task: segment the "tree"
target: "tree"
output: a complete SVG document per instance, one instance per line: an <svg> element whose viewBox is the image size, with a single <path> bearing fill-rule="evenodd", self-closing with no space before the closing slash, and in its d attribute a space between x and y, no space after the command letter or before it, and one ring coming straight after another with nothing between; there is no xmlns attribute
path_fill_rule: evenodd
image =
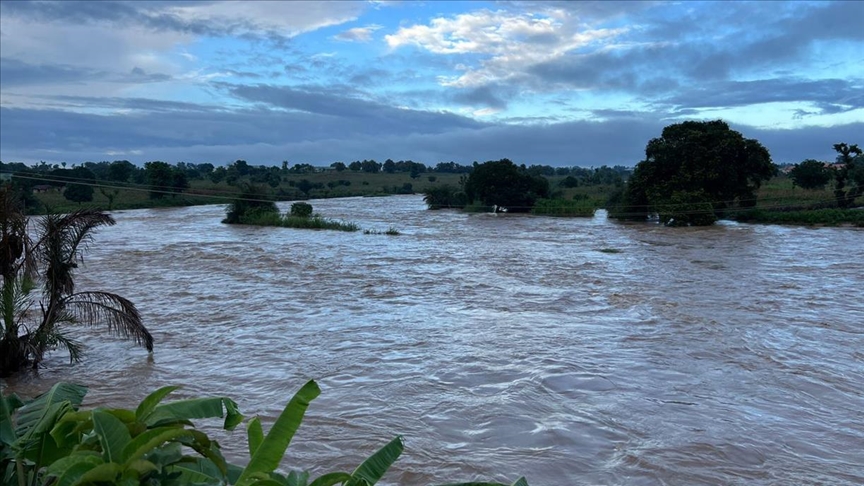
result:
<svg viewBox="0 0 864 486"><path fill-rule="evenodd" d="M737 202L741 206L752 206L756 199L755 192L763 182L773 176L775 169L767 149L754 139L745 139L741 133L730 129L725 122L718 120L703 122L689 121L668 126L663 131L661 137L653 139L646 145L646 158L638 164L628 182L625 192L619 199L620 208L613 210L611 214L621 214L631 218L643 218L652 212L659 214L663 223L701 225L710 224L716 219L715 212ZM701 217L710 207L711 217ZM699 218L689 217L700 212Z"/></svg>
<svg viewBox="0 0 864 486"><path fill-rule="evenodd" d="M272 213L278 215L278 209L275 203L270 199L262 188L248 183L244 183L240 195L229 203L226 209L226 218L222 220L222 223L229 224L243 224L251 218L266 213Z"/></svg>
<svg viewBox="0 0 864 486"><path fill-rule="evenodd" d="M66 199L70 201L79 203L86 202L91 202L93 199L94 189L93 185L96 180L96 176L89 170L83 167L77 167L70 170L65 170L66 174L70 181L80 181L84 183L80 184L70 182L66 184L63 194Z"/></svg>
<svg viewBox="0 0 864 486"><path fill-rule="evenodd" d="M488 206L497 206L504 207L513 212L529 212L537 198L548 197L549 193L548 180L541 176L533 176L523 167L517 166L507 158L497 161L490 161L476 166L468 178L465 185L465 192L469 200Z"/></svg>
<svg viewBox="0 0 864 486"><path fill-rule="evenodd" d="M396 166L395 162L391 159L387 159L383 164L382 168L383 172L387 173L391 173L391 174L395 172Z"/></svg>
<svg viewBox="0 0 864 486"><path fill-rule="evenodd" d="M108 214L89 209L83 209L65 215L49 214L40 219L32 241L26 231L27 221L17 197L9 187L0 189L0 203L3 209L0 219L0 270L3 278L0 305L3 332L0 338L0 375L7 375L27 366L37 367L48 350L55 347L63 347L69 352L71 361L81 360L82 343L71 338L63 332L67 325L82 324L90 326L104 325L110 333L130 339L152 351L153 340L133 303L117 294L99 291L77 292L75 286L75 272L82 254L97 228L116 224ZM36 282L41 282L43 292L35 292Z"/></svg>
<svg viewBox="0 0 864 486"><path fill-rule="evenodd" d="M149 195L150 199L162 199L166 194L174 186L174 173L173 169L168 163L159 161L146 162L144 168L147 182L150 187L150 191Z"/></svg>
<svg viewBox="0 0 864 486"><path fill-rule="evenodd" d="M830 180L832 176L830 171L823 162L811 159L807 159L797 165L788 173L794 184L804 189L822 189Z"/></svg>
<svg viewBox="0 0 864 486"><path fill-rule="evenodd" d="M347 169L346 165L342 162L335 162L330 165L330 167L334 169L338 172L341 172Z"/></svg>
<svg viewBox="0 0 864 486"><path fill-rule="evenodd" d="M106 177L109 180L119 182L128 182L128 181L132 174L139 169L127 161L123 160L121 161L113 161L108 167Z"/></svg>
<svg viewBox="0 0 864 486"><path fill-rule="evenodd" d="M845 143L838 143L833 146L834 150L838 152L837 163L843 165L835 170L835 188L834 193L839 207L845 209L853 206L855 199L864 193L864 176L859 166L859 160L862 155L862 151L857 144L849 145ZM848 183L850 186L848 190L845 189Z"/></svg>

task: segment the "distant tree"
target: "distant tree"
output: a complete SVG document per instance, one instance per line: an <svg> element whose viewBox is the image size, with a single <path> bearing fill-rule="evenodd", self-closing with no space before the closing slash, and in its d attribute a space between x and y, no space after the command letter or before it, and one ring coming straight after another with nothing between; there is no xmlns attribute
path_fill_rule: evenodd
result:
<svg viewBox="0 0 864 486"><path fill-rule="evenodd" d="M789 173L794 185L798 186L804 189L820 189L825 187L832 177L832 173L825 165L825 163L812 159L808 159L794 166Z"/></svg>
<svg viewBox="0 0 864 486"><path fill-rule="evenodd" d="M144 171L145 169L147 183L150 187L150 191L149 195L150 199L161 199L171 190L174 184L174 170L168 163L159 161L145 162Z"/></svg>
<svg viewBox="0 0 864 486"><path fill-rule="evenodd" d="M360 171L362 168L362 163L359 161L352 161L348 166L348 168L352 171Z"/></svg>
<svg viewBox="0 0 864 486"><path fill-rule="evenodd" d="M242 177L248 175L250 171L250 168L248 164L245 160L236 160L232 165L233 168L236 169L238 176Z"/></svg>
<svg viewBox="0 0 864 486"><path fill-rule="evenodd" d="M382 168L383 172L388 173L394 173L396 169L396 166L395 162L391 159L387 159L383 164Z"/></svg>
<svg viewBox="0 0 864 486"><path fill-rule="evenodd" d="M834 191L838 206L845 209L854 206L855 199L864 193L864 174L859 166L862 153L862 151L857 144L849 145L845 143L840 143L833 146L834 150L838 152L837 163L843 165L834 171L835 179ZM845 188L849 186L848 190Z"/></svg>
<svg viewBox="0 0 864 486"><path fill-rule="evenodd" d="M689 121L668 126L663 131L661 137L653 139L646 145L646 158L637 165L618 204L627 209L613 209L612 214L625 214L629 217L644 218L651 212L657 213L665 224L686 224L701 225L713 223L715 211L735 201L741 206L755 204L755 191L774 174L775 169L767 149L754 139L746 139L738 132L730 129L725 122L718 120L703 122ZM689 217L697 213L706 213L711 206L710 217Z"/></svg>
<svg viewBox="0 0 864 486"><path fill-rule="evenodd" d="M572 176L568 176L559 183L560 186L566 188L574 188L579 186L579 180Z"/></svg>
<svg viewBox="0 0 864 486"><path fill-rule="evenodd" d="M309 191L314 188L314 184L307 179L303 179L296 183L295 187L305 194L307 196L309 195Z"/></svg>
<svg viewBox="0 0 864 486"><path fill-rule="evenodd" d="M210 174L210 180L214 183L218 183L225 179L227 175L227 170L223 165L214 169Z"/></svg>
<svg viewBox="0 0 864 486"><path fill-rule="evenodd" d="M369 173L378 173L381 168L381 164L373 160L364 160L361 164L361 171Z"/></svg>
<svg viewBox="0 0 864 486"><path fill-rule="evenodd" d="M172 198L184 190L190 187L187 176L187 173L184 171L176 168L172 168L171 182L171 186Z"/></svg>
<svg viewBox="0 0 864 486"><path fill-rule="evenodd" d="M67 175L69 181L78 181L82 182L81 184L71 182L67 183L63 192L64 198L72 202L76 202L80 205L83 202L91 202L93 199L94 189L94 185L96 181L96 176L89 170L83 167L77 167L66 171Z"/></svg>
<svg viewBox="0 0 864 486"><path fill-rule="evenodd" d="M109 211L113 209L113 204L116 197L119 193L119 189L108 190L100 187L99 191L108 201L108 209Z"/></svg>
<svg viewBox="0 0 864 486"><path fill-rule="evenodd" d="M330 165L330 167L334 169L338 172L341 172L347 169L346 165L342 162L335 162Z"/></svg>
<svg viewBox="0 0 864 486"><path fill-rule="evenodd" d="M533 176L523 167L517 166L507 159L497 161L490 161L476 166L468 178L465 187L465 192L469 200L488 206L496 205L505 207L514 212L529 212L538 198L549 197L549 187L548 180L541 176Z"/></svg>

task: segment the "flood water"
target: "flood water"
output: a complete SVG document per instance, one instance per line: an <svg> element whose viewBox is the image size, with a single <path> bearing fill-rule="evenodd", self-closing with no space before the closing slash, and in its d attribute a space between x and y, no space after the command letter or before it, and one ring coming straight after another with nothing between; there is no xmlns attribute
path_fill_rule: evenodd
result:
<svg viewBox="0 0 864 486"><path fill-rule="evenodd" d="M427 211L419 196L311 200L316 212L378 230L396 227L400 236L221 225L222 206L116 212L117 226L99 230L79 274L79 289L115 291L137 303L157 343L152 359L141 348L85 330L75 335L89 341L85 361L72 367L63 353L53 353L40 371L5 380L5 388L24 394L36 393L63 379L90 386L86 405L112 404L132 407L150 391L170 383L184 386L177 396L229 395L247 415L261 415L266 428L305 380L316 378L322 389L286 456L285 467L322 472L353 467L397 434L405 437L406 451L385 478L385 484L421 485L478 479L511 481L524 474L532 485L840 485L864 482L864 230L848 228L809 228L725 223L706 228L666 228L651 224L621 224L607 220L602 211L593 220ZM245 452L245 429L219 436L229 458L242 462Z"/></svg>

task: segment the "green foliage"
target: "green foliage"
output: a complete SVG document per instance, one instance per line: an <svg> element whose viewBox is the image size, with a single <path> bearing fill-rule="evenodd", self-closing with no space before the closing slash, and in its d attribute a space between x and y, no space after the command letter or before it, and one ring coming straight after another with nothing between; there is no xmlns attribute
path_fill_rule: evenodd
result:
<svg viewBox="0 0 864 486"><path fill-rule="evenodd" d="M278 218L278 209L273 201L266 195L265 191L258 186L250 184L244 184L240 195L229 204L226 209L226 218L221 222L227 224L257 224L253 221L259 221L263 218L271 217L274 215Z"/></svg>
<svg viewBox="0 0 864 486"><path fill-rule="evenodd" d="M290 216L295 217L310 217L313 212L313 208L311 204L304 202L298 202L292 204L290 208Z"/></svg>
<svg viewBox="0 0 864 486"><path fill-rule="evenodd" d="M380 235L397 236L401 234L398 230L391 226L387 230L383 231L377 230L364 230L364 235Z"/></svg>
<svg viewBox="0 0 864 486"><path fill-rule="evenodd" d="M549 197L549 184L547 178L540 176L533 176L523 167L517 166L507 158L497 161L490 161L476 166L469 176L465 185L465 192L469 201L480 203L487 206L505 207L510 212L529 212L537 199Z"/></svg>
<svg viewBox="0 0 864 486"><path fill-rule="evenodd" d="M655 204L661 223L670 226L709 226L717 220L712 203L703 191L695 192L675 191L665 202Z"/></svg>
<svg viewBox="0 0 864 486"><path fill-rule="evenodd" d="M825 187L832 177L830 170L826 167L824 163L813 159L808 159L798 164L789 172L789 176L795 185L807 190L821 189Z"/></svg>
<svg viewBox="0 0 864 486"><path fill-rule="evenodd" d="M133 340L152 351L153 341L133 303L119 295L98 291L78 292L75 288L75 273L82 255L96 228L116 224L109 215L90 209L79 210L65 215L48 214L38 220L32 239L26 230L28 219L23 213L19 200L5 190L0 193L3 209L0 219L0 267L3 279L0 294L0 327L0 376L6 376L26 366L37 367L48 350L61 346L69 352L71 361L79 360L83 344L65 335L64 330L69 325L81 324L91 326L102 325L110 333ZM42 286L42 292L35 292L34 280L38 276Z"/></svg>
<svg viewBox="0 0 864 486"><path fill-rule="evenodd" d="M286 474L277 471L310 403L321 393L315 381L309 381L294 395L266 434L259 419L255 417L247 422L249 460L245 468L228 463L221 454L221 446L192 424L193 419L224 418L223 429L232 430L244 420L234 401L226 397L199 398L162 403L163 399L178 387L164 387L148 395L134 411L116 408L79 409L87 388L60 382L48 392L25 403L13 394L0 397L0 470L4 484L24 486L49 485L160 485L319 486L331 485L354 486L372 486L379 482L405 449L402 437L395 438L361 463L353 472L333 472L324 474L311 481L309 472L293 470ZM501 484L472 482L449 485L454 486L506 486ZM513 486L527 486L525 479L520 477Z"/></svg>
<svg viewBox="0 0 864 486"><path fill-rule="evenodd" d="M856 144L848 145L845 143L840 143L833 146L834 150L838 152L837 162L843 165L834 171L835 178L834 191L838 207L842 209L853 207L856 198L864 194L864 173L860 167L861 163L862 150Z"/></svg>
<svg viewBox="0 0 864 486"><path fill-rule="evenodd" d="M612 211L613 215L636 216L642 213L657 212L663 220L680 224L700 225L713 223L716 217L704 216L704 211L723 208L735 202L755 204L755 191L765 181L771 178L775 171L768 152L758 141L744 138L739 132L730 129L725 122L719 120L704 122L689 121L668 126L664 129L660 138L651 139L646 147L646 158L637 165L626 187L626 194L617 201L617 208Z"/></svg>
<svg viewBox="0 0 864 486"><path fill-rule="evenodd" d="M531 211L532 214L539 215L553 216L574 217L593 217L596 210L600 205L595 199L585 199L571 200L559 198L553 199L538 199Z"/></svg>
<svg viewBox="0 0 864 486"><path fill-rule="evenodd" d="M467 203L467 197L464 192L453 186L449 185L428 187L424 192L424 201L427 205L428 209L459 208L464 208Z"/></svg>
<svg viewBox="0 0 864 486"><path fill-rule="evenodd" d="M852 225L858 227L864 227L864 211L858 210L824 209L789 211L765 210L759 208L735 213L730 215L731 219L741 222L775 224L791 224L811 226L829 226Z"/></svg>
<svg viewBox="0 0 864 486"><path fill-rule="evenodd" d="M68 176L72 179L83 182L88 182L91 184L86 184L68 183L63 191L63 195L67 200L79 203L93 201L94 188L92 184L96 182L96 178L92 171L82 167L77 167L68 171Z"/></svg>

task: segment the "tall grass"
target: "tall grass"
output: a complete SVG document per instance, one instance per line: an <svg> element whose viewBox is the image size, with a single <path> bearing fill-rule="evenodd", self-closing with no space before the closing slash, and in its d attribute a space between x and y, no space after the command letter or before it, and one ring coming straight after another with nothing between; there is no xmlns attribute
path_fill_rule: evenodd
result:
<svg viewBox="0 0 864 486"><path fill-rule="evenodd" d="M358 225L352 222L347 222L325 218L317 214L311 217L291 216L290 214L282 215L278 213L252 213L242 218L240 222L243 224L261 226L274 226L301 229L326 230L333 230L351 232L357 231L360 229Z"/></svg>
<svg viewBox="0 0 864 486"><path fill-rule="evenodd" d="M822 225L826 226L853 225L859 227L864 227L864 209L850 209L846 210L836 209L820 209L797 211L769 211L758 209L754 209L727 216L731 219L741 222L781 224Z"/></svg>
<svg viewBox="0 0 864 486"><path fill-rule="evenodd" d="M593 217L596 210L601 204L597 199L591 198L586 198L575 200L571 200L560 198L554 199L538 199L530 213L540 215L566 217Z"/></svg>

